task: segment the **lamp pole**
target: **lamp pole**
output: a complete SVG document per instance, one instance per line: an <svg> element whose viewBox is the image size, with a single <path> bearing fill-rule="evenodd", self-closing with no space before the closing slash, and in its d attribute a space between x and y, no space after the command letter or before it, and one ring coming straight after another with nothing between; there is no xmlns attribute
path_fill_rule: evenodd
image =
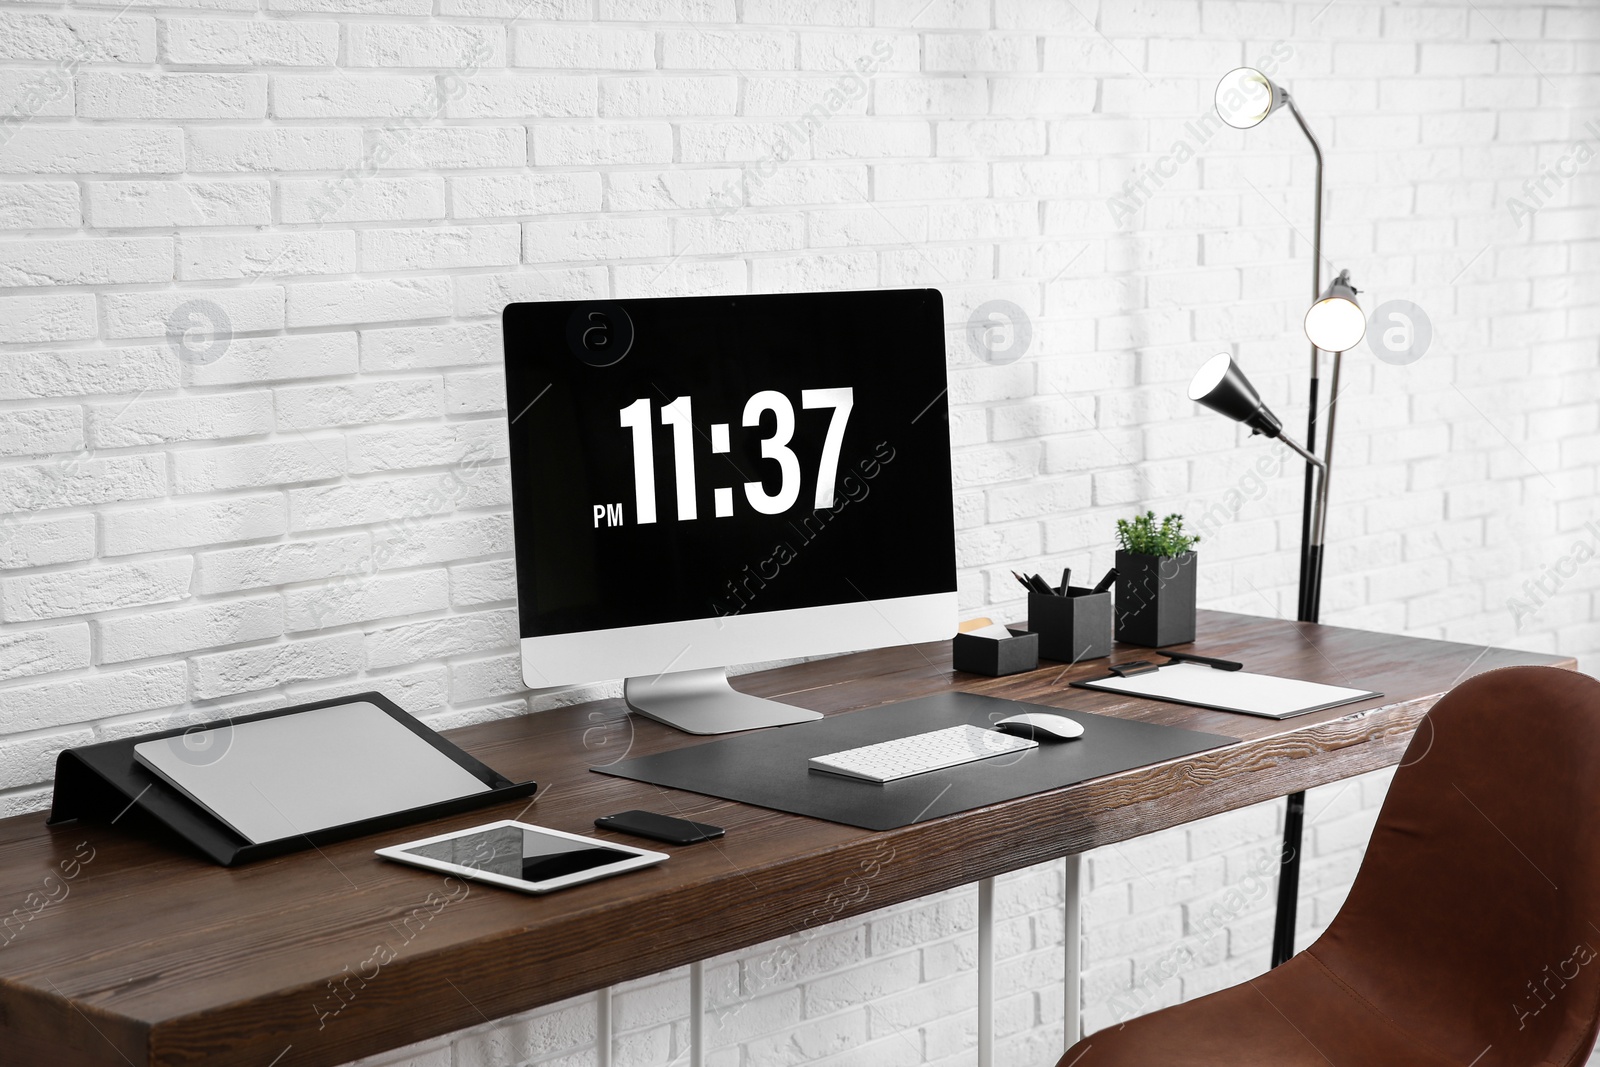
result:
<svg viewBox="0 0 1600 1067"><path fill-rule="evenodd" d="M1320 591L1319 575L1314 576L1313 571L1320 571L1320 549L1314 561L1311 545L1313 496L1315 491L1315 469L1308 461L1304 478L1298 621L1318 622L1319 598L1313 594ZM1304 119L1292 96L1285 89L1283 99L1296 123L1311 146L1315 160L1315 190L1312 247L1313 258L1311 299L1313 303L1322 296L1321 259L1324 158L1319 142ZM1320 379L1320 354L1314 342L1310 347L1310 377L1306 448L1315 453ZM1303 808L1304 794L1298 793L1291 796L1291 806L1297 796Z"/></svg>
<svg viewBox="0 0 1600 1067"><path fill-rule="evenodd" d="M1307 460L1304 477L1298 620L1302 622L1317 622L1319 617L1322 552L1320 530L1314 538L1313 502L1316 495L1326 499L1327 459L1318 465L1315 458L1320 378L1320 352L1313 342L1310 347L1310 380L1306 438ZM1294 934L1297 916L1299 874L1306 795L1302 789L1287 796L1271 963L1273 968L1287 961L1294 953ZM1312 247L1312 303L1321 297L1321 253L1324 162L1321 146L1288 91L1283 92L1284 103L1312 148L1315 159L1315 190ZM1330 403L1329 436L1330 450L1333 412Z"/></svg>
<svg viewBox="0 0 1600 1067"><path fill-rule="evenodd" d="M1332 446L1342 353L1359 341L1365 327L1345 271L1324 295L1321 276L1323 223L1324 158L1321 147L1291 95L1259 69L1241 66L1226 73L1216 86L1216 110L1224 122L1238 130L1253 128L1285 104L1315 155L1315 180L1312 249L1312 304L1307 314L1306 332L1311 344L1309 403L1304 448L1282 437L1305 461L1297 619L1303 623L1319 621L1324 538ZM1274 968L1292 957L1305 803L1305 791L1297 791L1287 797L1272 958ZM1281 437L1281 427L1241 376L1228 381L1225 397L1212 397L1212 390L1227 377L1221 363L1213 363L1209 377L1204 369L1191 387L1191 397L1272 437ZM1334 354L1324 457L1315 456L1321 379L1320 355L1324 350ZM1348 316L1351 309L1359 315L1353 331ZM1313 331L1312 316L1323 310ZM1348 309L1341 311L1339 301L1348 301ZM1221 407L1202 398L1220 399Z"/></svg>

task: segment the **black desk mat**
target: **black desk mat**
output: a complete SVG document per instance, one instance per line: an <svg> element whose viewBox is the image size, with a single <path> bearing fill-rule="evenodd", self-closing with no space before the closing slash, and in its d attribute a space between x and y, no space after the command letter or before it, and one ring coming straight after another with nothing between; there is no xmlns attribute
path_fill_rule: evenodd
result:
<svg viewBox="0 0 1600 1067"><path fill-rule="evenodd" d="M592 769L598 772L877 831L892 829L1235 743L1237 738L960 692L950 692L789 726L766 729ZM999 719L1027 710L1067 715L1085 727L1081 738L1065 742L1043 740L1036 749L927 773L882 785L810 771L806 761L813 756L963 724L987 727Z"/></svg>

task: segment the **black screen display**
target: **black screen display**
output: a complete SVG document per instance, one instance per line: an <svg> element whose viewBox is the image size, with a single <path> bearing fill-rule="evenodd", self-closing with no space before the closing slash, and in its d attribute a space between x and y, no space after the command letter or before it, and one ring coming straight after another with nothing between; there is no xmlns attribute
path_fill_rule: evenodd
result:
<svg viewBox="0 0 1600 1067"><path fill-rule="evenodd" d="M936 290L512 304L503 313L521 634L526 637L941 593L956 589L942 300Z"/></svg>
<svg viewBox="0 0 1600 1067"><path fill-rule="evenodd" d="M634 858L635 854L607 847L601 842L583 843L515 826L506 826L478 831L471 831L436 842L405 849L408 853L506 877L533 882L541 882Z"/></svg>

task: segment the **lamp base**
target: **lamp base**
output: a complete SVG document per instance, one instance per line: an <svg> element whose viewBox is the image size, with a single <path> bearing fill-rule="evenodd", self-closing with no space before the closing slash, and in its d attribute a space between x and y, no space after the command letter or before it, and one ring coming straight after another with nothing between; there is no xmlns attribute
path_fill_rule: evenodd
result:
<svg viewBox="0 0 1600 1067"><path fill-rule="evenodd" d="M1306 546L1303 554L1302 575L1299 592L1298 620L1304 622L1318 622L1320 614L1320 600L1323 554L1323 545L1310 544Z"/></svg>
<svg viewBox="0 0 1600 1067"><path fill-rule="evenodd" d="M1294 956L1294 937L1296 925L1301 844L1305 806L1305 791L1289 794L1285 822L1283 851L1280 857L1280 873L1271 966L1275 968Z"/></svg>

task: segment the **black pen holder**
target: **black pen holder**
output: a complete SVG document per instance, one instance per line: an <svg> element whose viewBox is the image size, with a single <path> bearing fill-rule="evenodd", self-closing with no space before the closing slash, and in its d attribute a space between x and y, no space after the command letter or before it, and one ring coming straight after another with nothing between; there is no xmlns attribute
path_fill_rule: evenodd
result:
<svg viewBox="0 0 1600 1067"><path fill-rule="evenodd" d="M1006 638L990 637L958 632L952 643L952 664L955 670L991 676L1003 676L1037 669L1040 653L1039 634L1007 627L1011 636Z"/></svg>
<svg viewBox="0 0 1600 1067"><path fill-rule="evenodd" d="M1066 597L1029 592L1029 630L1039 634L1039 654L1042 659L1066 662L1076 662L1108 656L1112 650L1112 597L1110 591L1096 592L1086 587L1069 587Z"/></svg>

